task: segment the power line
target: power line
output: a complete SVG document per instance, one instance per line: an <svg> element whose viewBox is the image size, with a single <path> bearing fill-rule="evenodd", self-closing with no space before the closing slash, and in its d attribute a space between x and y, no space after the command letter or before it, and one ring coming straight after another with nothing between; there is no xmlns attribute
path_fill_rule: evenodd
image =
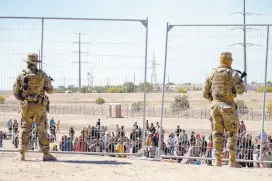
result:
<svg viewBox="0 0 272 181"><path fill-rule="evenodd" d="M81 39L81 34L83 33L77 33L78 35L78 42L72 42L77 44L79 45L78 50L78 51L72 53L78 53L78 62L72 62L74 63L78 63L79 65L79 72L78 70L79 74L79 78L78 76L79 82L79 92L81 92L81 64L84 63L90 63L88 62L82 62L81 59L81 54L84 53L89 53L87 52L82 52L81 49L81 44L85 43L86 44L88 43L86 42L82 42Z"/></svg>
<svg viewBox="0 0 272 181"><path fill-rule="evenodd" d="M260 14L250 12L246 12L246 0L243 0L243 12L235 12L229 15L239 14L243 15L243 24L244 24L243 28L239 28L239 27L233 29L242 29L243 31L243 43L235 43L229 46L240 45L244 46L243 47L244 53L244 72L247 72L247 47L249 47L254 45L256 44L248 43L246 38L247 34L246 34L248 30L251 31L255 29L251 28L246 28L246 16L258 15L262 15ZM247 87L247 76L244 77L245 86ZM263 46L261 45L255 45L258 46ZM260 29L256 29L254 30L258 30Z"/></svg>

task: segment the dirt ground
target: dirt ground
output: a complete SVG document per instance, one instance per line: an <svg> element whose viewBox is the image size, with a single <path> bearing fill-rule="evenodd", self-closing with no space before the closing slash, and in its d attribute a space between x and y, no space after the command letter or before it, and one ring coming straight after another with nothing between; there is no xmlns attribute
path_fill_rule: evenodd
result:
<svg viewBox="0 0 272 181"><path fill-rule="evenodd" d="M141 160L133 158L115 158L103 156L75 155L57 155L59 160L58 162L45 162L41 161L42 155L37 153L31 153L27 155L25 163L18 160L17 153L0 153L0 181L28 180L29 181L46 181L50 180L59 181L88 181L92 180L107 181L127 181L131 180L152 181L176 181L180 180L191 181L242 181L269 181L272 177L272 169L260 169L256 168L252 169L247 168L237 169L224 166L222 168L214 167L210 167L203 165L184 165L176 163L162 162Z"/></svg>
<svg viewBox="0 0 272 181"><path fill-rule="evenodd" d="M41 162L42 155L37 153L28 153L26 162L19 162L17 157L19 153L4 153L0 152L0 181L29 180L29 181L62 180L68 181L71 180L78 180L82 181L86 180L113 181L118 180L165 181L185 180L188 181L213 181L217 180L224 181L269 181L272 177L272 169L257 169L259 168L249 169L245 168L241 169L231 169L225 166L221 168L211 167L204 165L185 165L174 163L141 160L134 158L117 158L100 156L80 155L57 155L60 162ZM74 126L77 135L84 126L93 125L100 117L102 125L107 125L110 131L115 131L115 124L125 125L125 131L129 134L134 123L137 122L142 127L144 119L135 117L131 118L108 118L100 116L77 115L49 114L48 118L54 117L55 121L60 120L61 135L67 134L70 126ZM107 103L114 102L126 104L140 100L143 100L143 94L54 94L50 96L52 104L82 104L80 105L93 104L96 97L103 97ZM189 132L193 130L198 133L206 135L210 133L210 123L208 119L165 118L163 124L163 128L168 134L174 131L177 125ZM260 108L263 94L250 92L238 98L244 100L249 107L256 108ZM200 92L193 92L188 94L193 107L200 108L204 108L209 106L209 102L202 99ZM0 112L0 130L7 131L6 123L10 118L20 120L20 115L15 112ZM261 125L260 121L245 120L248 131L254 134L258 132ZM155 94L147 94L147 100L149 105L159 105L161 101L161 93ZM17 103L10 93L6 94L0 94L7 98L8 103ZM166 103L172 100L176 93L166 93ZM160 121L160 117L147 117L148 121L155 123ZM272 125L268 120L265 125L267 130L271 135ZM268 100L272 100L272 94L268 94ZM4 148L13 148L11 144Z"/></svg>
<svg viewBox="0 0 272 181"><path fill-rule="evenodd" d="M89 104L93 104L98 97L102 97L108 103L116 103L129 104L133 102L140 101L144 100L144 93L88 93L84 94L76 93L68 94L70 93L55 93L50 96L50 100L52 105L59 104L79 104L84 105ZM193 91L185 94L171 93L165 93L165 101L166 105L171 102L176 95L188 95L189 100L192 108L209 108L209 101L205 100L202 96L202 91ZM250 108L261 108L262 106L263 94L250 91L240 96L239 94L236 99L244 100L245 104ZM162 98L162 93L147 93L147 106L160 106ZM9 92L0 92L0 95L5 97L7 99L7 103L17 103L13 95ZM272 100L272 94L267 92L267 101Z"/></svg>
<svg viewBox="0 0 272 181"><path fill-rule="evenodd" d="M56 122L60 119L60 128L63 133L67 133L70 126L74 127L77 132L81 131L83 127L87 127L88 125L95 126L97 119L100 118L101 120L101 124L108 127L109 131L115 131L116 125L118 124L120 128L122 125L125 127L125 131L129 134L131 130L134 123L136 122L142 129L143 125L143 119L135 117L125 118L110 118L99 116L75 115L51 114L48 115L49 121L53 117ZM178 124L182 129L185 129L188 133L193 130L198 133L206 135L210 133L211 129L210 121L207 119L197 119L175 118L164 118L163 123L163 129L168 133L174 132ZM8 131L6 124L9 119L15 119L20 120L20 115L17 113L5 113L7 114L0 113L0 130ZM260 131L261 121L244 120L248 131L254 134ZM265 121L265 127L266 131L271 134L272 132L272 121ZM147 117L146 119L151 123L155 124L156 122L160 122L160 117Z"/></svg>

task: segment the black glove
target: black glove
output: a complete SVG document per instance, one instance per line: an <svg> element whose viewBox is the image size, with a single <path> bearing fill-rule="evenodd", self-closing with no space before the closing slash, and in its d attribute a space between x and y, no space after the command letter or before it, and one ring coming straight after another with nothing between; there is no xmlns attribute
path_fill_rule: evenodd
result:
<svg viewBox="0 0 272 181"><path fill-rule="evenodd" d="M241 74L241 78L245 77L246 75L247 77L247 73L245 72L244 72Z"/></svg>
<svg viewBox="0 0 272 181"><path fill-rule="evenodd" d="M54 81L52 77L49 76L49 80L52 81Z"/></svg>

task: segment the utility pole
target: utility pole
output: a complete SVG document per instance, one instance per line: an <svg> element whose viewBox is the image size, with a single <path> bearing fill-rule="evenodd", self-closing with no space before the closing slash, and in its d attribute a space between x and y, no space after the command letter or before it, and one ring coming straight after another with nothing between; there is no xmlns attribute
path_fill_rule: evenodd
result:
<svg viewBox="0 0 272 181"><path fill-rule="evenodd" d="M79 88L79 92L81 92L81 63L89 63L87 62L82 62L81 59L81 54L84 53L89 53L87 52L82 52L81 49L81 44L86 43L88 42L82 42L81 39L81 34L83 33L77 33L78 35L78 42L72 42L77 44L79 45L78 47L78 51L77 51L73 53L78 53L78 62L74 62L74 63L78 63L79 65L79 72L78 70L79 76L78 74L79 78L78 76L79 82L79 86L78 84Z"/></svg>
<svg viewBox="0 0 272 181"><path fill-rule="evenodd" d="M91 68L91 71L87 73L88 83L88 88L89 86L93 87L93 77L94 79L93 73Z"/></svg>
<svg viewBox="0 0 272 181"><path fill-rule="evenodd" d="M66 77L64 75L64 86L66 89Z"/></svg>
<svg viewBox="0 0 272 181"><path fill-rule="evenodd" d="M253 28L247 28L246 25L246 16L257 15L261 15L259 14L258 14L246 12L246 0L243 0L243 12L235 12L230 15L238 14L242 14L243 16L243 24L244 24L243 28L239 28L237 29L242 29L243 31L243 43L235 43L230 46L237 45L241 45L243 46L243 50L244 56L243 54L244 60L244 72L247 72L247 46L252 46L256 44L247 43L247 39L246 38L247 34L247 30L253 30ZM246 89L245 92L247 92L247 76L245 76L244 79ZM255 46L259 46L261 45L257 45ZM233 28L236 29L238 28ZM259 29L254 29L257 30Z"/></svg>
<svg viewBox="0 0 272 181"><path fill-rule="evenodd" d="M247 61L246 63L247 55L246 40L246 25L245 27L246 21L246 3L245 1L247 0L244 0L243 3L243 20L244 28L243 26L244 40L243 44L244 52L244 71L247 72ZM247 91L247 76L245 76L244 79L245 85L245 89L246 87L245 91Z"/></svg>
<svg viewBox="0 0 272 181"><path fill-rule="evenodd" d="M135 92L135 71L134 73L134 94Z"/></svg>
<svg viewBox="0 0 272 181"><path fill-rule="evenodd" d="M159 64L156 63L156 60L154 50L153 53L152 60L148 61L151 63L151 66L147 68L151 68L152 69L151 78L151 85L157 84L157 75L156 68Z"/></svg>
<svg viewBox="0 0 272 181"><path fill-rule="evenodd" d="M126 84L125 82L126 88L126 93L128 93L128 88L127 77L126 79Z"/></svg>

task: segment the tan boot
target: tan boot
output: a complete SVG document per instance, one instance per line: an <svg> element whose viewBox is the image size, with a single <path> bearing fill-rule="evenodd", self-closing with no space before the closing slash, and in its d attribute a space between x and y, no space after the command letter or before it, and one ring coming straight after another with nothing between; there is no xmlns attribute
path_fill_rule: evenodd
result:
<svg viewBox="0 0 272 181"><path fill-rule="evenodd" d="M242 166L238 163L235 161L229 161L229 162L228 166L234 168L242 168Z"/></svg>
<svg viewBox="0 0 272 181"><path fill-rule="evenodd" d="M46 154L44 154L43 157L43 161L55 161L58 159L52 155L48 153Z"/></svg>
<svg viewBox="0 0 272 181"><path fill-rule="evenodd" d="M25 153L20 153L20 161L25 161Z"/></svg>
<svg viewBox="0 0 272 181"><path fill-rule="evenodd" d="M222 160L220 159L216 159L214 163L214 166L222 167Z"/></svg>
<svg viewBox="0 0 272 181"><path fill-rule="evenodd" d="M234 153L233 151L229 153L229 162L228 166L230 167L237 168L242 168L242 166L238 163L234 160L236 160L236 156L235 151Z"/></svg>
<svg viewBox="0 0 272 181"><path fill-rule="evenodd" d="M24 148L20 148L19 151L20 155L19 156L19 160L21 161L25 161L25 149Z"/></svg>

